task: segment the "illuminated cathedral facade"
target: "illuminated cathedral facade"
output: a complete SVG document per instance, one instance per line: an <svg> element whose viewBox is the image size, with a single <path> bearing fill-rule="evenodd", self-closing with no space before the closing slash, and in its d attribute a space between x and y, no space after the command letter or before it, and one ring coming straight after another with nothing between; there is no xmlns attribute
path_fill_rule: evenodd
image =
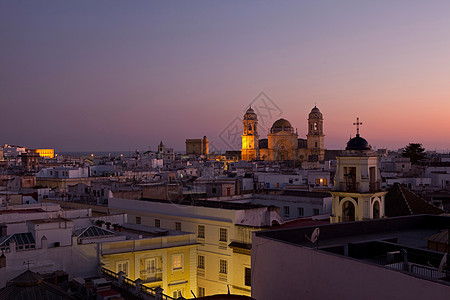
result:
<svg viewBox="0 0 450 300"><path fill-rule="evenodd" d="M308 118L308 130L307 139L299 139L297 130L294 129L289 121L284 119L280 119L274 122L267 135L267 139L259 139L258 128L258 120L255 111L250 107L244 115L243 124L241 159L248 161L254 160L277 161L283 161L287 160L298 161L320 161L324 160L325 148L324 149L323 115L316 106L311 111Z"/></svg>

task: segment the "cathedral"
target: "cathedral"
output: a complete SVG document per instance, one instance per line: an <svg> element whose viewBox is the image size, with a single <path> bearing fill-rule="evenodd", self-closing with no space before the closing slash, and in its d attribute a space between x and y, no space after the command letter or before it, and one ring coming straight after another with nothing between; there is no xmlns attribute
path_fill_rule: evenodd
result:
<svg viewBox="0 0 450 300"><path fill-rule="evenodd" d="M244 115L243 124L241 159L248 161L252 160L281 161L289 160L296 161L323 161L325 152L324 145L323 122L323 116L319 109L315 106L309 114L308 121L308 130L307 139L298 139L298 132L294 129L289 121L282 118L274 122L267 135L267 139L259 139L257 114L250 106Z"/></svg>

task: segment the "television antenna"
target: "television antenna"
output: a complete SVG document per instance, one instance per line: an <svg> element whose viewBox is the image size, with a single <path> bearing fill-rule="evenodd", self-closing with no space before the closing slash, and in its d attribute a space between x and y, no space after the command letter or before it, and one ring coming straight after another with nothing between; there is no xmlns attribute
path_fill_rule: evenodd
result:
<svg viewBox="0 0 450 300"><path fill-rule="evenodd" d="M312 233L310 239L305 233L305 236L311 243L316 244L316 249L318 249L318 240L320 233L320 228L315 228L313 232Z"/></svg>
<svg viewBox="0 0 450 300"><path fill-rule="evenodd" d="M440 262L438 269L439 272L442 272L447 263L447 253L445 253Z"/></svg>

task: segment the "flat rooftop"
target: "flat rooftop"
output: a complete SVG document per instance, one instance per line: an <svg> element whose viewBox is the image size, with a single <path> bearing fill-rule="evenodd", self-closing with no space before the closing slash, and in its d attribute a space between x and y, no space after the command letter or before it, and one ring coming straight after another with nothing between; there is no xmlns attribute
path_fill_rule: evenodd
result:
<svg viewBox="0 0 450 300"><path fill-rule="evenodd" d="M231 210L237 210L254 209L259 208L266 207L268 206L263 205L247 203L237 203L225 201L201 200L194 199L172 200L153 199L147 198L143 198L138 200L141 201L156 202L190 206L204 207L213 208L217 208Z"/></svg>
<svg viewBox="0 0 450 300"><path fill-rule="evenodd" d="M410 275L424 277L431 280L438 280L450 285L449 278L445 279L445 271L437 270L445 253L436 251L437 247L429 248L428 238L434 234L441 233L450 229L450 216L420 215L409 216L365 221L302 227L255 232L256 236L265 238L301 247L309 248L313 251L322 251L367 263L408 273ZM320 232L317 243L313 243L309 240L315 228L319 228Z"/></svg>

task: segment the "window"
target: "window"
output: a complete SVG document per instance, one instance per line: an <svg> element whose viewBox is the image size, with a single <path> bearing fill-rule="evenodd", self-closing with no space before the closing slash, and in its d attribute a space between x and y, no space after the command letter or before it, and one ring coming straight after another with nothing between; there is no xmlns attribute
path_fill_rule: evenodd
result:
<svg viewBox="0 0 450 300"><path fill-rule="evenodd" d="M136 220L136 224L141 224L141 217L138 217L137 215Z"/></svg>
<svg viewBox="0 0 450 300"><path fill-rule="evenodd" d="M119 261L117 262L116 263L116 269L117 273L122 272L124 272L126 277L129 273L129 269L128 271L129 266L129 262L127 261Z"/></svg>
<svg viewBox="0 0 450 300"><path fill-rule="evenodd" d="M251 269L246 267L245 269L244 278L244 284L247 286L251 286Z"/></svg>
<svg viewBox="0 0 450 300"><path fill-rule="evenodd" d="M176 255L172 255L172 269L175 270L181 270L182 268L182 254L174 254Z"/></svg>
<svg viewBox="0 0 450 300"><path fill-rule="evenodd" d="M181 231L181 222L175 222L175 230L180 231Z"/></svg>
<svg viewBox="0 0 450 300"><path fill-rule="evenodd" d="M198 233L197 237L200 238L205 238L205 227L202 225L198 225Z"/></svg>
<svg viewBox="0 0 450 300"><path fill-rule="evenodd" d="M284 206L284 216L289 216L290 214L290 207L288 206Z"/></svg>
<svg viewBox="0 0 450 300"><path fill-rule="evenodd" d="M160 227L160 220L159 219L155 219L155 227Z"/></svg>
<svg viewBox="0 0 450 300"><path fill-rule="evenodd" d="M204 271L205 267L205 256L201 255L198 255L198 267L199 269L203 269Z"/></svg>
<svg viewBox="0 0 450 300"><path fill-rule="evenodd" d="M219 241L223 242L227 242L228 241L227 234L227 229L225 228L220 228L219 233Z"/></svg>
<svg viewBox="0 0 450 300"><path fill-rule="evenodd" d="M313 215L319 215L320 212L319 209L313 209Z"/></svg>
<svg viewBox="0 0 450 300"><path fill-rule="evenodd" d="M178 298L182 297L182 289L177 289L179 290L174 290L173 293L173 297L174 299L178 299Z"/></svg>
<svg viewBox="0 0 450 300"><path fill-rule="evenodd" d="M212 188L212 193L215 194L217 193L217 189L215 188L216 187Z"/></svg>
<svg viewBox="0 0 450 300"><path fill-rule="evenodd" d="M198 295L196 296L201 297L205 297L205 288L203 287L198 287Z"/></svg>
<svg viewBox="0 0 450 300"><path fill-rule="evenodd" d="M157 267L157 262L156 258L149 258L151 259L146 259L145 264L145 268L147 272L147 273L152 274L156 273Z"/></svg>
<svg viewBox="0 0 450 300"><path fill-rule="evenodd" d="M304 216L304 208L302 207L298 207L298 216Z"/></svg>
<svg viewBox="0 0 450 300"><path fill-rule="evenodd" d="M220 259L219 272L219 273L223 274L227 274L227 261L222 259Z"/></svg>

